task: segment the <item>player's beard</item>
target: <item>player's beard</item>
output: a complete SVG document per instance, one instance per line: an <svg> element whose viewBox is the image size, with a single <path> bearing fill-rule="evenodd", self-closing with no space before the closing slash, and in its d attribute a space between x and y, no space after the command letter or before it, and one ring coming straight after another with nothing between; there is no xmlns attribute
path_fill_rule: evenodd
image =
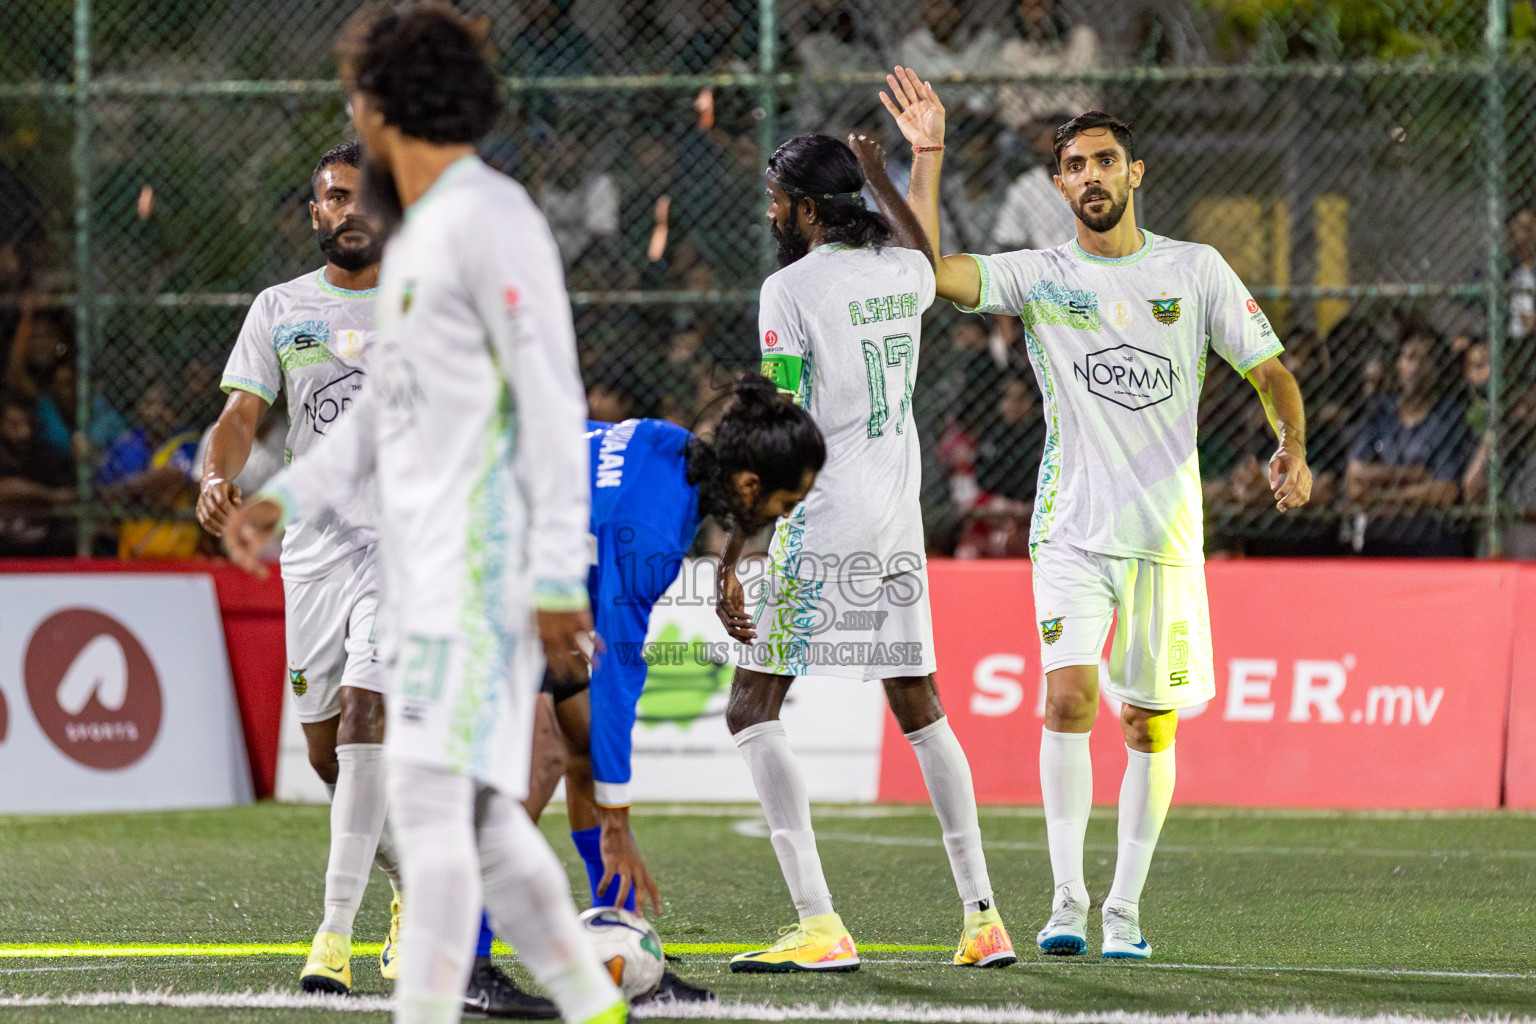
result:
<svg viewBox="0 0 1536 1024"><path fill-rule="evenodd" d="M1126 192L1118 198L1106 187L1094 187L1084 192L1072 206L1074 212L1080 221L1093 231L1101 233L1114 229L1122 219L1128 207L1131 192L1127 184ZM1088 213L1085 208L1087 202L1100 197L1111 200L1105 210L1097 214Z"/></svg>
<svg viewBox="0 0 1536 1024"><path fill-rule="evenodd" d="M380 226L380 232L376 237L381 240L389 238L403 220L403 206L391 171L369 159L365 152L361 170L360 202L367 215Z"/></svg>
<svg viewBox="0 0 1536 1024"><path fill-rule="evenodd" d="M319 246L327 261L345 271L358 271L378 263L382 254L382 243L370 227L359 219L348 217L330 231L317 232ZM358 231L368 240L362 245L350 247L341 243L340 236L348 231Z"/></svg>
<svg viewBox="0 0 1536 1024"><path fill-rule="evenodd" d="M770 228L775 245L775 254L780 267L786 267L806 255L809 250L809 240L792 219L785 228L781 229L777 223L771 223Z"/></svg>

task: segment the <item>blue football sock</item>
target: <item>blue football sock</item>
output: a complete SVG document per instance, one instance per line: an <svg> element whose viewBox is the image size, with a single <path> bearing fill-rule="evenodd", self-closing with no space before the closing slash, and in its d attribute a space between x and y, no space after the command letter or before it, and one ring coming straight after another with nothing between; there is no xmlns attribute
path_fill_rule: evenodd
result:
<svg viewBox="0 0 1536 1024"><path fill-rule="evenodd" d="M614 906L619 884L617 880L610 881L606 895L599 894L598 887L605 872L600 847L601 827L595 827L590 829L570 832L571 837L585 865L588 876L593 906ZM630 889L623 908L632 912L636 909L634 890Z"/></svg>
<svg viewBox="0 0 1536 1024"><path fill-rule="evenodd" d="M494 936L487 914L482 912L479 936L476 951L476 958L490 958Z"/></svg>

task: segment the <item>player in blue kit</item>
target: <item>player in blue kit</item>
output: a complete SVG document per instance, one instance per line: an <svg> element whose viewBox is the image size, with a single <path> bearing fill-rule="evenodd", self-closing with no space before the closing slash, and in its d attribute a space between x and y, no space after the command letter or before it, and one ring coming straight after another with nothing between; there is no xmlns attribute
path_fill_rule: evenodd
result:
<svg viewBox="0 0 1536 1024"><path fill-rule="evenodd" d="M704 515L713 515L752 534L788 514L806 497L826 459L822 433L804 410L780 398L772 384L756 376L735 383L731 403L709 440L664 420L633 419L618 423L589 422L592 567L587 581L596 632L602 641L590 679L562 679L546 672L536 728L527 811L537 821L561 777L565 778L571 836L587 868L593 905L618 905L634 911L637 900L660 910L660 896L638 851L629 823L632 735L647 669L642 653L652 608L677 577ZM667 972L657 997L687 1001L714 997ZM489 965L491 932L483 925L476 965Z"/></svg>

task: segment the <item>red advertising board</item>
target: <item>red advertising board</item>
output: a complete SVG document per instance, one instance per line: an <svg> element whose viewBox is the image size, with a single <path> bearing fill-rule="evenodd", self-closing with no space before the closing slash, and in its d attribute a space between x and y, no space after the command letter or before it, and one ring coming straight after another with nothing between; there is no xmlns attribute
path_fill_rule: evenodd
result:
<svg viewBox="0 0 1536 1024"><path fill-rule="evenodd" d="M1519 573L1510 673L1504 790L1504 804L1513 808L1536 809L1536 566L1522 568Z"/></svg>
<svg viewBox="0 0 1536 1024"><path fill-rule="evenodd" d="M1503 776L1507 697L1519 567L1496 563L1297 561L1212 562L1207 569L1217 676L1215 701L1180 714L1177 800L1182 803L1254 806L1419 808L1499 806ZM1038 637L1027 562L933 562L930 567L941 696L955 732L968 752L979 799L984 802L1039 802L1038 749L1044 708ZM1105 701L1094 730L1095 800L1114 802L1125 760L1116 711ZM881 800L927 800L914 757L888 718L880 777ZM1535 588L1526 613L1536 627ZM1532 639L1531 676L1536 679L1536 642ZM1536 769L1526 774L1536 800ZM1536 739L1535 705L1530 729Z"/></svg>

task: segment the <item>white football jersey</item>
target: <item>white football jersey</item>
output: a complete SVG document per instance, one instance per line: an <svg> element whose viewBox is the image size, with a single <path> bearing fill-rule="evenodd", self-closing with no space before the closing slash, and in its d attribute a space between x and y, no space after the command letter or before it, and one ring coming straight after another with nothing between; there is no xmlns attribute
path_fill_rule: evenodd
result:
<svg viewBox="0 0 1536 1024"><path fill-rule="evenodd" d="M773 555L774 572L795 578L818 580L866 579L910 571L926 563L920 500L921 472L919 441L912 411L912 396L919 358L922 314L935 299L933 267L919 251L890 246L857 248L827 243L769 277L762 286L759 319L763 373L802 403L824 435L828 459L806 501L777 527Z"/></svg>
<svg viewBox="0 0 1536 1024"><path fill-rule="evenodd" d="M220 382L224 391L245 390L273 403L281 389L288 390L289 418L285 462L304 453L336 426L358 397L364 378L363 356L373 329L375 289L359 291L343 290L328 283L324 268L261 292L250 308ZM374 542L373 499L366 489L347 502L295 522L284 535L281 558L283 577L294 582L324 577L349 554Z"/></svg>
<svg viewBox="0 0 1536 1024"><path fill-rule="evenodd" d="M1202 494L1196 447L1197 408L1210 347L1243 375L1283 350L1268 321L1246 287L1213 247L1144 233L1143 248L1121 259L1105 259L1085 253L1075 240L1054 248L974 257L982 276L978 311L1020 316L1044 403L1047 430L1031 532L1031 546L1064 542L1090 552L1183 565L1203 564Z"/></svg>

